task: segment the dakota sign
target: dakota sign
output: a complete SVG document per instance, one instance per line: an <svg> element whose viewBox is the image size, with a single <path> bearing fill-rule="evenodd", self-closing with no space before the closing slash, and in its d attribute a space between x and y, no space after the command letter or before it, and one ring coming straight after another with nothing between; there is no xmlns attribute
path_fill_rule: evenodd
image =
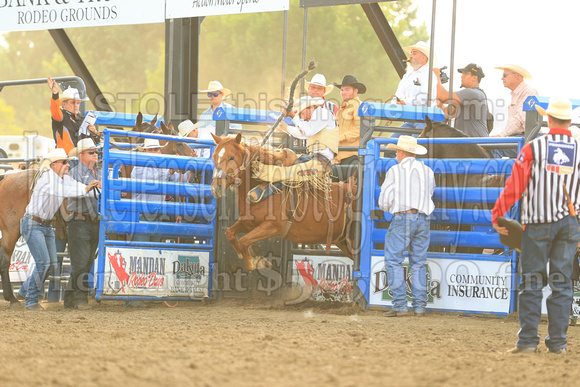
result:
<svg viewBox="0 0 580 387"><path fill-rule="evenodd" d="M0 0L0 31L20 31L70 28L154 23L161 23L165 21L165 2L161 0Z"/></svg>

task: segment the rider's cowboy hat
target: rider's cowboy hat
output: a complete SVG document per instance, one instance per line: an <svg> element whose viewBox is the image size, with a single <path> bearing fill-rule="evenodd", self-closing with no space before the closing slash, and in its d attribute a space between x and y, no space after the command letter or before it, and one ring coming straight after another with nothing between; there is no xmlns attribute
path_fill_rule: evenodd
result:
<svg viewBox="0 0 580 387"><path fill-rule="evenodd" d="M186 137L194 130L200 127L203 123L203 121L200 121L195 124L190 120L186 120L182 122L178 125L178 127L179 135L182 137Z"/></svg>
<svg viewBox="0 0 580 387"><path fill-rule="evenodd" d="M537 104L535 106L536 110L543 116L551 116L557 119L564 120L572 120L572 106L571 101L567 98L555 96L550 98L548 107L546 110Z"/></svg>
<svg viewBox="0 0 580 387"><path fill-rule="evenodd" d="M359 82L358 81L356 77L352 75L345 75L341 84L337 84L335 81L334 86L340 89L343 86L351 86L357 89L358 89L358 94L364 94L367 90L365 85Z"/></svg>
<svg viewBox="0 0 580 387"><path fill-rule="evenodd" d="M62 102L68 100L89 101L89 98L82 98L77 88L67 88L62 94L60 97L60 101Z"/></svg>
<svg viewBox="0 0 580 387"><path fill-rule="evenodd" d="M200 90L201 93L211 92L220 91L224 96L224 97L232 93L229 89L223 87L223 85L218 81L210 81L207 90Z"/></svg>
<svg viewBox="0 0 580 387"><path fill-rule="evenodd" d="M40 164L39 169L48 168L54 162L62 160L68 160L69 158L66 153L66 151L62 148L57 148L52 150L44 156L42 161Z"/></svg>
<svg viewBox="0 0 580 387"><path fill-rule="evenodd" d="M314 85L321 86L325 88L325 92L324 95L326 95L330 93L334 88L334 86L332 85L327 85L325 76L322 74L315 74L310 82L306 81L305 83L307 88L312 84Z"/></svg>
<svg viewBox="0 0 580 387"><path fill-rule="evenodd" d="M140 151L144 151L146 149L152 149L161 148L164 146L160 145L159 140L156 139L146 138L143 145L136 145L136 149Z"/></svg>
<svg viewBox="0 0 580 387"><path fill-rule="evenodd" d="M397 144L388 144L386 149L396 150L400 150L418 155L424 155L427 153L427 149L422 146L417 144L417 139L413 137L403 135L398 138Z"/></svg>
<svg viewBox="0 0 580 387"><path fill-rule="evenodd" d="M521 75L524 79L528 80L532 80L532 76L531 75L527 70L520 66L512 64L505 64L507 65L503 65L495 67L495 69L512 71Z"/></svg>
<svg viewBox="0 0 580 387"><path fill-rule="evenodd" d="M102 147L102 145L95 145L93 140L90 138L86 138L79 140L76 147L72 149L69 153L69 157L78 157L78 155L87 150L94 150L98 149Z"/></svg>
<svg viewBox="0 0 580 387"><path fill-rule="evenodd" d="M295 102L296 108L296 113L300 113L301 112L305 109L311 106L320 106L324 104L324 99L319 97L313 98L309 96L305 96L300 98Z"/></svg>

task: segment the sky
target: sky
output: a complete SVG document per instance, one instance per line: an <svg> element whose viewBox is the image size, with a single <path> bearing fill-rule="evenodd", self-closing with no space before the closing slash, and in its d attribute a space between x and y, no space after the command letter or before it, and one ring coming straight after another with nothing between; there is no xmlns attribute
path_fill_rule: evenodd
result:
<svg viewBox="0 0 580 387"><path fill-rule="evenodd" d="M579 30L580 1L564 0L541 1L537 0L457 0L456 34L455 45L455 69L464 67L469 63L475 63L482 66L485 76L480 85L494 105L495 127L499 129L504 127L507 114L507 106L511 99L509 89L504 88L501 79L503 71L494 69L497 66L509 63L520 65L529 71L533 78L530 84L538 91L539 95L549 97L557 95L580 100L580 72L575 70L580 62L580 52L573 41ZM435 28L435 50L439 66L449 66L451 49L451 25L453 5L453 0L437 0ZM418 18L426 23L430 34L431 28L432 0L415 0L418 8ZM454 91L458 90L460 83L459 73L455 70L454 83ZM574 70L566 70L569 66Z"/></svg>

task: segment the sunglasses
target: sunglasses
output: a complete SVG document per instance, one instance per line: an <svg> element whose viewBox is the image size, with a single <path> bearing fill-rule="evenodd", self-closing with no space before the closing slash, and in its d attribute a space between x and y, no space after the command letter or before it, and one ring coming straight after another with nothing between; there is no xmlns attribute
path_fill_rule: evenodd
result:
<svg viewBox="0 0 580 387"><path fill-rule="evenodd" d="M207 93L207 95L210 99L213 95L213 97L217 97L222 93L218 92L213 92L215 93Z"/></svg>
<svg viewBox="0 0 580 387"><path fill-rule="evenodd" d="M504 73L502 74L502 78L505 78L510 75L515 74L514 72L510 73Z"/></svg>
<svg viewBox="0 0 580 387"><path fill-rule="evenodd" d="M62 163L64 165L65 165L69 164L69 160L60 160L55 162Z"/></svg>
<svg viewBox="0 0 580 387"><path fill-rule="evenodd" d="M87 151L86 153L89 155L94 155L98 152L94 151Z"/></svg>

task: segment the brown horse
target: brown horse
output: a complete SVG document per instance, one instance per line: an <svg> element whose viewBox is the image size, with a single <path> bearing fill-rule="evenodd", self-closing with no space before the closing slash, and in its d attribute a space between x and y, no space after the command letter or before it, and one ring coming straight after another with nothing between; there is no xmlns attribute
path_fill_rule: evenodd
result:
<svg viewBox="0 0 580 387"><path fill-rule="evenodd" d="M27 206L31 198L32 192L29 188L36 171L31 169L25 171L8 175L4 177L0 183L0 230L2 234L0 241L0 278L2 283L4 299L12 304L17 304L20 302L14 297L9 275L9 270L10 260L16 243L20 236L20 221L23 217Z"/></svg>
<svg viewBox="0 0 580 387"><path fill-rule="evenodd" d="M271 263L263 257L254 257L250 252L250 247L253 243L273 237L279 237L295 243L316 244L327 242L329 228L333 231L330 236L331 241L345 253L349 258L353 258L351 227L348 207L355 205L354 200L356 189L353 178L349 183L332 183L331 188L331 199L328 206L328 210L324 192L305 189L295 193L301 198L297 201L295 211L291 211L291 199L286 200L289 188L285 188L283 193L272 195L260 202L253 204L246 203L246 193L261 182L251 176L251 168L248 164L256 153L256 159L266 164L291 165L296 157L288 158L288 149L277 154L255 146L251 146L241 142L241 133L234 137L226 137L212 136L217 146L213 156L215 167L211 187L214 197L219 198L223 196L227 188L237 187L239 218L234 225L227 229L226 236L240 258L244 260L247 270L251 270L270 267ZM248 233L239 239L238 239L239 233Z"/></svg>

